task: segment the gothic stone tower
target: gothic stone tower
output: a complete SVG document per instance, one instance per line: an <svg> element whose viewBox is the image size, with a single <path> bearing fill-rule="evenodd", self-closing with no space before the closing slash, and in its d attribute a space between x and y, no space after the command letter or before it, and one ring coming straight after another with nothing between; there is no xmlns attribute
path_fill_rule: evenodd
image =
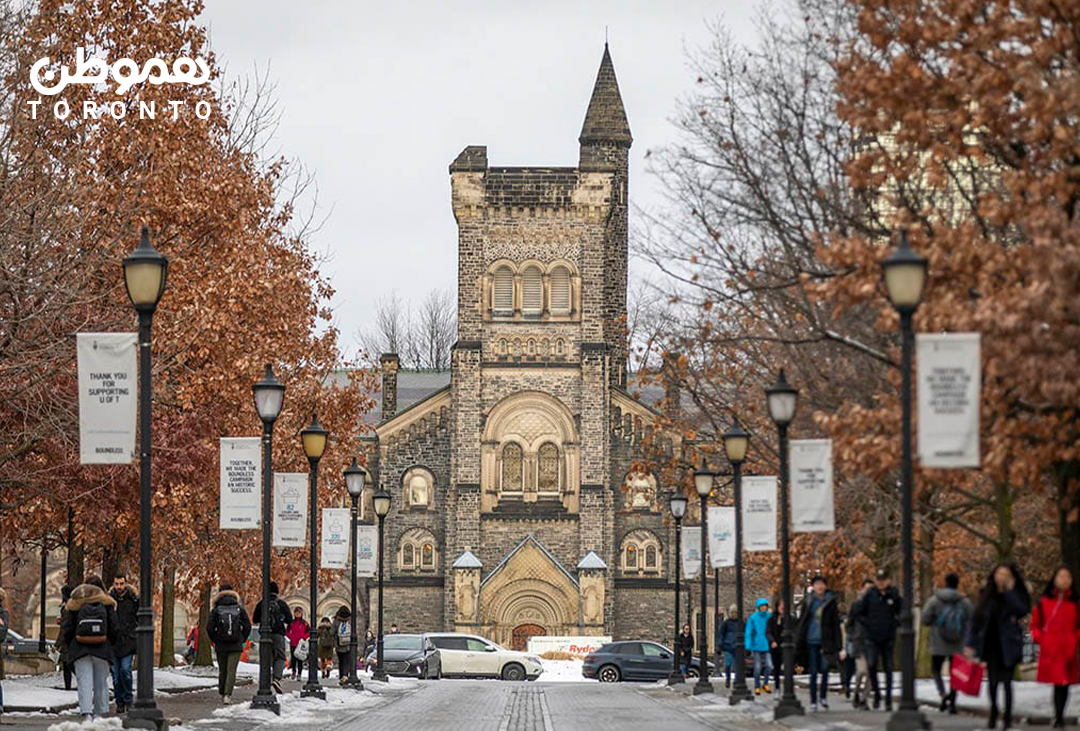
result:
<svg viewBox="0 0 1080 731"><path fill-rule="evenodd" d="M521 635L611 632L612 586L605 566L614 564L610 393L626 383L627 194L630 129L606 45L581 132L579 167L489 167L486 147L467 146L450 166L452 205L459 230L458 313L459 338L452 357L450 478L447 487L444 564L446 625L486 634L498 641L520 644Z"/></svg>

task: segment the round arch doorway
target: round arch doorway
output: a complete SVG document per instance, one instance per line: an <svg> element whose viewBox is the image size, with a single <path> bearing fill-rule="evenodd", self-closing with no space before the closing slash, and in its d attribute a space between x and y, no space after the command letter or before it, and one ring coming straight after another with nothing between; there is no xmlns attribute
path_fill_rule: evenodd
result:
<svg viewBox="0 0 1080 731"><path fill-rule="evenodd" d="M512 634L511 649L518 651L526 651L529 639L535 636L544 636L548 633L545 628L539 625L533 624L523 624L514 628Z"/></svg>

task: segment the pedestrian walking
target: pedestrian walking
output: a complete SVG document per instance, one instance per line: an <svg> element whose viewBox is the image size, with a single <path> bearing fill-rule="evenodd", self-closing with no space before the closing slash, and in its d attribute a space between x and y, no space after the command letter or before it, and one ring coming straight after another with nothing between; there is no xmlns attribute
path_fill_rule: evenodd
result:
<svg viewBox="0 0 1080 731"><path fill-rule="evenodd" d="M0 587L0 644L6 640L9 628L10 617L7 608L7 596L4 590ZM4 707L2 676L0 676L0 718L2 718Z"/></svg>
<svg viewBox="0 0 1080 731"><path fill-rule="evenodd" d="M678 645L677 650L681 672L684 677L688 675L692 662L692 658L694 650L694 638L689 624L685 624L678 638Z"/></svg>
<svg viewBox="0 0 1080 731"><path fill-rule="evenodd" d="M288 605L278 597L279 589L277 582L271 581L269 586L270 592L270 599L266 622L263 621L262 599L256 604L252 617L252 621L259 625L260 637L264 631L269 630L272 640L272 684L275 690L279 694L283 692L281 682L284 676L284 671L288 654L288 640L286 636L291 615Z"/></svg>
<svg viewBox="0 0 1080 731"><path fill-rule="evenodd" d="M774 678L774 684L777 689L781 688L781 676L783 665L783 655L782 644L784 601L781 597L775 603L776 611L772 613L767 623L766 634L769 642Z"/></svg>
<svg viewBox="0 0 1080 731"><path fill-rule="evenodd" d="M863 623L858 620L859 604L874 586L874 582L869 579L865 579L856 600L852 604L844 625L846 631L845 638L845 649L847 656L854 659L855 671L852 681L853 698L851 703L855 709L869 710L867 695L869 674L865 651L866 635Z"/></svg>
<svg viewBox="0 0 1080 731"><path fill-rule="evenodd" d="M335 644L335 640L333 628L329 617L324 616L320 621L318 629L318 657L320 669L322 673L322 678L328 678L332 667Z"/></svg>
<svg viewBox="0 0 1080 731"><path fill-rule="evenodd" d="M130 706L133 699L132 665L136 649L136 632L140 603L138 595L126 581L126 576L121 572L114 576L113 585L109 594L115 602L115 609L118 626L116 641L113 648L114 656L112 663L113 694L116 705L116 712L123 715Z"/></svg>
<svg viewBox="0 0 1080 731"><path fill-rule="evenodd" d="M1009 729L1012 723L1012 680L1015 669L1022 659L1023 635L1020 622L1030 611L1030 595L1017 565L998 564L991 572L981 593L973 616L967 652L976 656L986 664L991 704L988 728L994 728L1000 715L1003 719L1003 729ZM1004 702L1004 713L1000 714L997 699L998 686L1003 688Z"/></svg>
<svg viewBox="0 0 1080 731"><path fill-rule="evenodd" d="M310 640L311 634L310 626L303 616L303 609L297 606L293 610L293 618L286 633L290 646L290 667L292 680L302 679L304 659L297 656L297 650L303 640Z"/></svg>
<svg viewBox="0 0 1080 731"><path fill-rule="evenodd" d="M1065 728L1064 712L1068 699L1069 687L1077 682L1080 671L1077 648L1080 637L1080 609L1072 572L1066 567L1060 567L1049 582L1034 608L1031 625L1033 639L1040 647L1037 675L1038 682L1053 685L1054 719L1054 728Z"/></svg>
<svg viewBox="0 0 1080 731"><path fill-rule="evenodd" d="M393 635L394 634L399 634L399 630L397 624L392 622L390 627L389 634Z"/></svg>
<svg viewBox="0 0 1080 731"><path fill-rule="evenodd" d="M230 704L235 684L237 669L244 646L251 632L252 624L239 596L230 584L223 583L213 601L213 606L207 622L206 635L214 645L218 666L218 690L224 704Z"/></svg>
<svg viewBox="0 0 1080 731"><path fill-rule="evenodd" d="M744 634L745 650L749 651L752 655L754 666L754 694L759 696L762 692L771 693L769 681L772 670L771 663L771 655L767 633L767 624L771 615L769 611L769 600L765 598L759 598L756 603L756 610L747 620Z"/></svg>
<svg viewBox="0 0 1080 731"><path fill-rule="evenodd" d="M893 657L893 652L903 599L897 590L891 584L891 578L886 570L880 569L876 572L873 588L869 589L860 602L858 620L862 623L865 634L864 649L874 695L873 706L875 710L880 708L882 699L877 674L878 661L882 663L885 679L885 711L892 711Z"/></svg>
<svg viewBox="0 0 1080 731"><path fill-rule="evenodd" d="M802 604L797 631L796 651L802 665L808 669L810 677L810 712L828 709L827 695L829 667L837 667L840 647L841 634L836 596L829 589L825 576L817 575L812 578L811 587Z"/></svg>
<svg viewBox="0 0 1080 731"><path fill-rule="evenodd" d="M377 650L377 643L375 635L372 630L368 629L365 634L361 664L366 666L366 659Z"/></svg>
<svg viewBox="0 0 1080 731"><path fill-rule="evenodd" d="M73 673L73 668L67 656L67 646L63 643L57 643L58 659L63 678L65 690L69 691L72 690ZM61 602L59 610L59 615L57 619L57 624L62 625L64 616L66 612L66 605L70 598L72 591L72 587L68 584L64 584L61 588Z"/></svg>
<svg viewBox="0 0 1080 731"><path fill-rule="evenodd" d="M350 664L350 656L351 622L350 624L351 612L347 606L341 606L337 611L332 624L332 628L335 640L335 648L339 669L339 682L342 686L351 675Z"/></svg>
<svg viewBox="0 0 1080 731"><path fill-rule="evenodd" d="M934 594L924 605L921 615L921 623L929 628L929 646L932 664L932 673L940 699L939 711L956 714L956 691L950 688L947 692L942 676L942 670L947 660L951 673L952 657L963 652L964 644L969 632L974 608L972 602L959 592L959 575L950 572L945 578L945 586L936 590Z"/></svg>
<svg viewBox="0 0 1080 731"><path fill-rule="evenodd" d="M725 688L731 688L732 673L735 667L735 658L738 639L737 605L732 603L728 609L728 613L721 625L721 631L720 644L723 655L723 665L725 676Z"/></svg>
<svg viewBox="0 0 1080 731"><path fill-rule="evenodd" d="M67 613L61 628L60 641L68 645L68 656L74 667L77 684L79 712L85 722L109 712L108 676L114 667L115 650L120 638L117 603L113 596L105 592L103 583L98 576L89 576L85 582L74 589L67 605Z"/></svg>

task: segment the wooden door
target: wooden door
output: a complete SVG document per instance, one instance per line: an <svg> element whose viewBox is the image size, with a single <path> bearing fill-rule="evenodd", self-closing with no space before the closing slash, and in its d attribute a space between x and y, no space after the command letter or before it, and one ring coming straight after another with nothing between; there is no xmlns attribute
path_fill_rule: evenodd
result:
<svg viewBox="0 0 1080 731"><path fill-rule="evenodd" d="M546 635L546 631L543 627L533 624L524 624L518 626L513 630L512 637L511 649L519 651L526 651L529 638L536 636L542 636Z"/></svg>

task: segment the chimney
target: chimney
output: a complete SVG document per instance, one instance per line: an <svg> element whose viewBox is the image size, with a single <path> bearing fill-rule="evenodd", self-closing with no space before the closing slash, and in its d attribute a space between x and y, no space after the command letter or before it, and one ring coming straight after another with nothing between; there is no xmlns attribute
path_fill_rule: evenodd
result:
<svg viewBox="0 0 1080 731"><path fill-rule="evenodd" d="M382 381L381 389L382 407L382 421L387 421L395 415L397 410L397 379L399 368L399 356L395 353L385 353L380 356L380 361Z"/></svg>

